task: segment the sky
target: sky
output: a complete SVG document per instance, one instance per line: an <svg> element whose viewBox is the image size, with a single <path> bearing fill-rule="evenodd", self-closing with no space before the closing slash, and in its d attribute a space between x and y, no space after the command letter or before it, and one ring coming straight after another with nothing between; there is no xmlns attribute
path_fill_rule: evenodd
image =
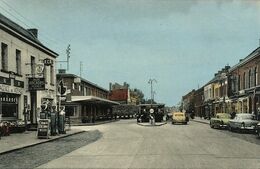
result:
<svg viewBox="0 0 260 169"><path fill-rule="evenodd" d="M150 99L150 90L149 79L157 79L153 86L155 93L155 101L171 106L175 105L181 101L182 96L195 89L204 85L213 78L215 73L226 65L233 66L259 46L260 32L260 1L218 0L99 0L0 0L0 12L25 28L37 28L41 42L46 46L59 54L58 61L66 60L66 49L69 43L71 47L70 68L68 73L80 74L80 60L83 64L82 77L108 90L110 81L120 83L126 82L130 84L130 88L137 88L143 91L145 98ZM58 64L57 68L66 68L66 65Z"/></svg>

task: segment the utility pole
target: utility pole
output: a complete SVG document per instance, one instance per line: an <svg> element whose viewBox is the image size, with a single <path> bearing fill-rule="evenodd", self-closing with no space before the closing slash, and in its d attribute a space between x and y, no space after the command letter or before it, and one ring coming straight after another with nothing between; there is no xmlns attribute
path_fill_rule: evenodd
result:
<svg viewBox="0 0 260 169"><path fill-rule="evenodd" d="M156 79L149 79L148 83L151 85L151 105L152 105L154 97L153 98L154 93L153 88L153 82L156 82L157 83Z"/></svg>
<svg viewBox="0 0 260 169"><path fill-rule="evenodd" d="M80 77L82 77L83 65L82 61L80 61Z"/></svg>
<svg viewBox="0 0 260 169"><path fill-rule="evenodd" d="M70 53L71 47L70 49L70 44L69 44L66 50L67 58L67 72L69 69L69 63Z"/></svg>

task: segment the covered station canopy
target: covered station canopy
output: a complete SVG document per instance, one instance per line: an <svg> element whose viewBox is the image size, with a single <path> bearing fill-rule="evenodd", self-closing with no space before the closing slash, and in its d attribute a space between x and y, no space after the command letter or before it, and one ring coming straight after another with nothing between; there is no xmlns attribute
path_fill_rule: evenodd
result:
<svg viewBox="0 0 260 169"><path fill-rule="evenodd" d="M91 103L104 104L115 105L119 105L120 103L106 99L94 96L71 96L71 102L82 102Z"/></svg>

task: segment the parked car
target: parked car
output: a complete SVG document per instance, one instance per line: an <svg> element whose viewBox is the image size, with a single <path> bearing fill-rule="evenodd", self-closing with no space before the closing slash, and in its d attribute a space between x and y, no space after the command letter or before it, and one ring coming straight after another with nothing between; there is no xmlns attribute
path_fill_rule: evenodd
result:
<svg viewBox="0 0 260 169"><path fill-rule="evenodd" d="M254 116L251 114L246 113L242 113L240 114L236 114L235 118L230 120L229 121L229 129L230 131L237 130L254 130L258 122L257 120L254 120Z"/></svg>
<svg viewBox="0 0 260 169"><path fill-rule="evenodd" d="M173 112L172 115L172 124L179 123L187 124L189 120L189 119L186 115L186 113L182 112Z"/></svg>
<svg viewBox="0 0 260 169"><path fill-rule="evenodd" d="M257 136L260 137L260 121L256 126L255 128Z"/></svg>
<svg viewBox="0 0 260 169"><path fill-rule="evenodd" d="M216 117L210 119L210 127L213 128L224 128L228 127L229 123L229 121L231 118L230 114L224 113L218 113L217 112Z"/></svg>

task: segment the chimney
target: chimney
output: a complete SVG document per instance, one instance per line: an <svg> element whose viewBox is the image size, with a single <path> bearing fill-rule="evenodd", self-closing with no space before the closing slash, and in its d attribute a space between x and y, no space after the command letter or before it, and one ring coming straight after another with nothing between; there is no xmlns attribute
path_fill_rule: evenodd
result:
<svg viewBox="0 0 260 169"><path fill-rule="evenodd" d="M112 83L110 81L109 86L109 91L112 91Z"/></svg>
<svg viewBox="0 0 260 169"><path fill-rule="evenodd" d="M30 29L26 29L36 38L38 38L38 29L34 28Z"/></svg>

